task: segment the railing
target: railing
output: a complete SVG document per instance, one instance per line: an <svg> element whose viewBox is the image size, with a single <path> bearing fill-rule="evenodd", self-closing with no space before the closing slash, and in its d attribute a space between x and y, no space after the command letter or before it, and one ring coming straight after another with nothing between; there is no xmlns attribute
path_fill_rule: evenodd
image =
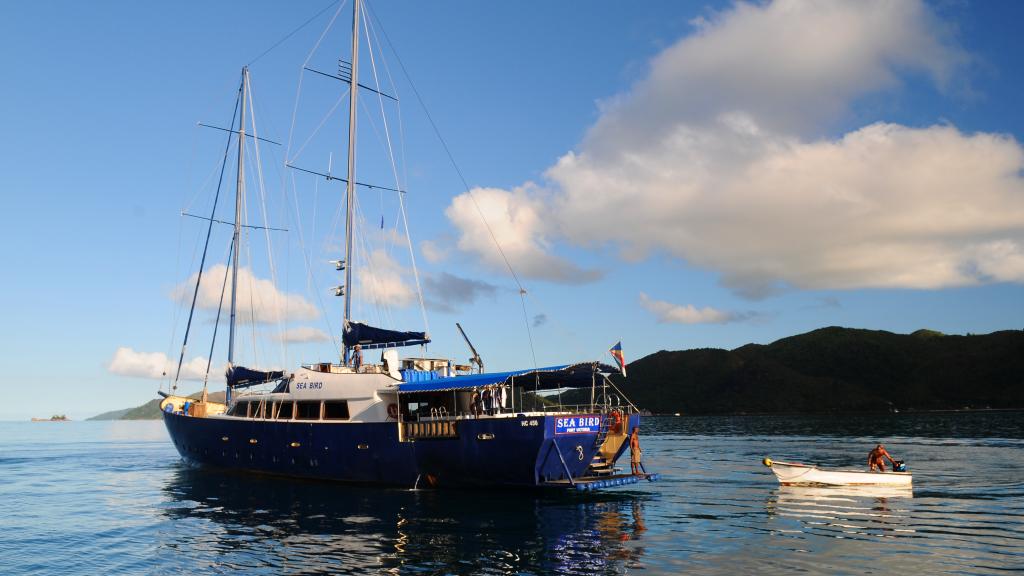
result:
<svg viewBox="0 0 1024 576"><path fill-rule="evenodd" d="M458 437L456 420L438 420L436 421L425 421L403 422L403 436L406 440L419 439L444 438L454 438Z"/></svg>

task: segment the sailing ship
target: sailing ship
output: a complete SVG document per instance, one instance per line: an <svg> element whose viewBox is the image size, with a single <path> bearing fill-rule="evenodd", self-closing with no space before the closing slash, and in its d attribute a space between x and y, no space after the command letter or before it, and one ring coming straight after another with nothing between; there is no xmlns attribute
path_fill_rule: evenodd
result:
<svg viewBox="0 0 1024 576"><path fill-rule="evenodd" d="M399 349L427 345L431 340L427 333L386 329L353 319L353 209L357 185L355 155L357 96L363 86L359 81L360 0L353 0L352 59L337 78L348 84L349 110L347 174L344 178L321 174L345 183L345 259L333 262L346 278L335 294L344 297L342 348L339 360L303 365L292 371L252 369L236 363L237 294L244 186L244 150L248 139L259 139L246 131L249 71L244 67L230 138L237 139L238 161L232 244L229 252L231 284L225 403L212 401L205 390L197 397L161 392L163 420L177 450L186 462L203 466L354 483L412 487L498 486L588 490L658 479L658 474L624 474L615 465L628 447L628 432L639 426L640 412L616 387L609 375L619 369L596 361L487 373L479 354L458 327L474 355L468 365L423 354L400 358ZM581 389L575 397L590 397L588 402L570 407L545 400L544 392ZM190 328L206 256L204 248L188 323ZM380 351L379 362L363 361L363 355ZM209 226L221 221L211 212Z"/></svg>

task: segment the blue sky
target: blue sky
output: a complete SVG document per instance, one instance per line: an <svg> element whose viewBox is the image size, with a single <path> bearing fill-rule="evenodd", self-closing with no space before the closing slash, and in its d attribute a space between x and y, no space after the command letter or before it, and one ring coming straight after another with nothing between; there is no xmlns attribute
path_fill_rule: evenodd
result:
<svg viewBox="0 0 1024 576"><path fill-rule="evenodd" d="M1024 326L1024 118L1020 113L1024 45L1015 27L1024 14L1018 2L784 3L707 2L580 3L371 2L376 35L386 32L473 191L470 197L443 152L392 52L384 50L402 106L386 108L396 148L400 148L413 247L428 304L432 354L464 359L468 354L453 327L459 320L494 370L601 357L620 338L629 360L663 349L740 346L834 325L907 332L926 327L949 333L981 333ZM296 108L299 69L335 11L334 7L267 54L259 56L328 3L185 3L170 7L130 2L9 5L0 24L4 88L0 93L0 185L7 214L0 251L5 267L1 366L9 395L0 417L17 419L63 412L78 418L152 399L169 358L177 359L184 319L178 296L197 267L193 254L204 225L179 213L209 211L223 135L195 123L228 124L242 65L251 62L259 134L287 145L261 147L267 220L290 231L272 234L273 271L262 234L252 234L249 292L289 302L286 315L267 303L241 328L244 363L288 367L333 356L327 318L337 332L341 301L327 292L338 281L326 261L337 256L339 188L282 169L285 154L299 165L342 172L344 115L329 116L321 133L312 129L339 95L337 84L305 75ZM357 261L373 266L357 290L376 286L383 302L356 307L361 317L415 330L423 327L406 248L385 235L396 223L395 197L364 190L359 199L368 244ZM382 125L370 117L378 102L364 97L360 175L387 186L394 175L381 151ZM342 14L309 64L329 71L347 52L349 17ZM206 365L213 311L202 308L186 358L192 368ZM524 308L474 205L474 198L528 292ZM214 279L226 257L226 230L217 229L207 268ZM249 221L262 221L257 180L251 179ZM212 364L224 366L223 331Z"/></svg>

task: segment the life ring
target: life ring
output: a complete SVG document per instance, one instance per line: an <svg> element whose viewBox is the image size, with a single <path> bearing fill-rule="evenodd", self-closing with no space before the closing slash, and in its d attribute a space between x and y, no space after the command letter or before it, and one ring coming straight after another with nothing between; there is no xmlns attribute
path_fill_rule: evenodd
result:
<svg viewBox="0 0 1024 576"><path fill-rule="evenodd" d="M612 421L610 427L611 432L617 434L621 432L622 428L622 417L621 413L617 410L613 410L610 415Z"/></svg>
<svg viewBox="0 0 1024 576"><path fill-rule="evenodd" d="M398 405L394 403L387 404L387 414L388 418L393 419L397 419L399 414Z"/></svg>

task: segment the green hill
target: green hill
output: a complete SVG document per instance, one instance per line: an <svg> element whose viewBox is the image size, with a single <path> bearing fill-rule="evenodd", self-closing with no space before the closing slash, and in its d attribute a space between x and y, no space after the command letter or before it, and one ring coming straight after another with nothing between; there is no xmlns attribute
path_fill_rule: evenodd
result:
<svg viewBox="0 0 1024 576"><path fill-rule="evenodd" d="M757 413L910 410L977 408L1024 408L1024 331L1003 331L985 335L949 336L925 329L906 335L877 331L830 327L776 341L768 345L749 344L734 350L704 349L681 351L661 351L628 364L629 379L615 381L637 405L661 413Z"/></svg>
<svg viewBox="0 0 1024 576"><path fill-rule="evenodd" d="M657 352L628 364L629 379L613 376L617 385L639 406L659 413L711 414L716 413L776 413L959 409L964 408L1024 408L1024 331L1002 331L984 335L955 336L924 329L908 335L882 331L829 327L779 340L767 345L749 344L733 350L705 349ZM159 419L159 398L138 407L101 414L91 419ZM564 404L589 402L589 389L574 399L572 394L563 394ZM223 402L223 391L209 394L212 401Z"/></svg>
<svg viewBox="0 0 1024 576"><path fill-rule="evenodd" d="M156 398L136 407L118 410L102 413L87 420L155 420L161 417L159 405L163 398ZM209 400L215 402L223 402L226 394L222 391L217 392L210 392L208 395ZM199 398L201 393L197 392L188 396L194 398Z"/></svg>

